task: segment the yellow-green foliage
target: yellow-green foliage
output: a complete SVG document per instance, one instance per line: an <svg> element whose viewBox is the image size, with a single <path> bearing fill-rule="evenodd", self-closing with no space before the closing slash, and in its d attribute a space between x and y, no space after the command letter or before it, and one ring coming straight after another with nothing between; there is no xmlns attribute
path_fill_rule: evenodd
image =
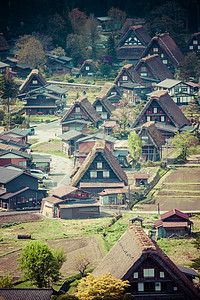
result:
<svg viewBox="0 0 200 300"><path fill-rule="evenodd" d="M79 284L78 285L76 295L80 300L89 300L94 298L92 297L100 296L104 296L109 295L118 297L122 295L125 289L129 286L129 282L127 281L123 281L114 277L109 273L105 273L105 274L95 277L91 274L86 277L82 278Z"/></svg>

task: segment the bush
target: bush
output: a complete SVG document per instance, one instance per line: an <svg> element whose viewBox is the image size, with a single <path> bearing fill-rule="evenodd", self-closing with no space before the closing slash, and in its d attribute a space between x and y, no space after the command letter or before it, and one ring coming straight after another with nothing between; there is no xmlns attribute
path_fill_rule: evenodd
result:
<svg viewBox="0 0 200 300"><path fill-rule="evenodd" d="M74 79L73 78L69 78L71 79L68 79L68 83L74 83Z"/></svg>

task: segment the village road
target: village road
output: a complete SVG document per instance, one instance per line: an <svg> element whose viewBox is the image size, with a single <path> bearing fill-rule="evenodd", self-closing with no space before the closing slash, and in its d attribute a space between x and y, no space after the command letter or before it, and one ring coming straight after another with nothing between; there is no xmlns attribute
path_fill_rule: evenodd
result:
<svg viewBox="0 0 200 300"><path fill-rule="evenodd" d="M56 138L60 136L62 133L62 129L60 123L60 119L53 122L47 123L42 123L35 126L36 125L32 125L35 129L35 134L29 138L30 140L33 139L38 139L38 142L46 142L50 139Z"/></svg>

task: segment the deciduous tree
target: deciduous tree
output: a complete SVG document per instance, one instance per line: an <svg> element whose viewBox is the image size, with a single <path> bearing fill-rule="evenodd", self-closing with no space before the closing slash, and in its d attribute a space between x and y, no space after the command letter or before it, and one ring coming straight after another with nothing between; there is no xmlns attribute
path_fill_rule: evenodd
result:
<svg viewBox="0 0 200 300"><path fill-rule="evenodd" d="M20 258L18 259L20 264L20 269L24 271L24 277L30 280L40 288L49 286L52 281L56 281L59 279L60 273L59 271L62 265L66 258L63 249L56 249L52 251L48 246L48 245L39 241L31 241L23 250Z"/></svg>
<svg viewBox="0 0 200 300"><path fill-rule="evenodd" d="M57 56L65 56L65 54L66 54L64 49L62 47L58 47L56 48L52 51L52 55L53 54Z"/></svg>
<svg viewBox="0 0 200 300"><path fill-rule="evenodd" d="M80 11L78 8L74 8L69 14L69 19L71 23L72 29L74 33L74 34L78 34L78 35L83 33L84 32L84 28L86 23L87 17L84 12Z"/></svg>
<svg viewBox="0 0 200 300"><path fill-rule="evenodd" d="M108 17L110 18L110 22L109 23L111 31L114 33L118 32L118 31L123 25L126 19L126 12L123 11L118 8L113 7L112 6L108 12Z"/></svg>
<svg viewBox="0 0 200 300"><path fill-rule="evenodd" d="M135 161L139 161L138 160L140 157L142 153L142 147L144 144L142 140L140 138L135 131L131 131L128 137L128 145L129 151L132 157Z"/></svg>
<svg viewBox="0 0 200 300"><path fill-rule="evenodd" d="M90 264L89 258L84 254L82 253L80 253L76 256L75 256L73 260L76 268L80 273L81 274L81 278L83 277L85 272L87 268Z"/></svg>
<svg viewBox="0 0 200 300"><path fill-rule="evenodd" d="M11 273L7 273L3 274L0 278L0 288L12 288L14 287L13 280L13 275L12 277Z"/></svg>
<svg viewBox="0 0 200 300"><path fill-rule="evenodd" d="M91 273L89 276L82 278L79 284L78 284L76 296L81 300L89 300L97 296L101 296L101 297L109 295L118 298L122 295L125 289L129 286L129 282L127 281L123 281L114 277L109 273L105 273L107 274L100 275L96 277L94 277Z"/></svg>
<svg viewBox="0 0 200 300"><path fill-rule="evenodd" d="M18 92L18 88L14 78L7 69L6 74L0 75L0 96L2 99L2 103L7 106L8 114L9 112L9 106L15 103L15 98Z"/></svg>
<svg viewBox="0 0 200 300"><path fill-rule="evenodd" d="M183 62L180 63L179 68L179 78L182 80L186 81L190 81L191 79L191 78L197 82L198 82L200 75L200 62L198 59L197 55L193 52L187 54L184 59Z"/></svg>
<svg viewBox="0 0 200 300"><path fill-rule="evenodd" d="M188 119L189 120L193 123L193 122L198 123L200 122L200 107L196 98L193 98L189 103L185 111L184 112L184 113Z"/></svg>
<svg viewBox="0 0 200 300"><path fill-rule="evenodd" d="M95 18L93 14L91 14L87 20L85 28L86 32L86 37L88 44L92 49L92 57L95 58L96 58L97 50L97 44L100 40L100 30L98 26L98 22L96 18Z"/></svg>

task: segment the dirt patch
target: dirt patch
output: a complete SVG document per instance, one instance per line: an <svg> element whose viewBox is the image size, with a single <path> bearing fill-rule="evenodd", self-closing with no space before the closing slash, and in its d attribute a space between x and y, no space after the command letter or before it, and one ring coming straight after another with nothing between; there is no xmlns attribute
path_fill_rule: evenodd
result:
<svg viewBox="0 0 200 300"><path fill-rule="evenodd" d="M97 238L94 235L89 237L81 237L65 239L56 240L48 241L47 244L52 248L55 246L62 246L67 257L66 261L61 268L61 272L64 277L68 277L78 272L75 266L75 258L81 254L88 258L90 262L90 267L95 266L100 262L103 257ZM17 269L18 265L19 265L17 259L21 254L21 250L7 255L0 258L0 276L6 272L10 272L17 277L22 275L22 272Z"/></svg>
<svg viewBox="0 0 200 300"><path fill-rule="evenodd" d="M48 142L42 145L37 146L39 147L33 149L35 153L36 151L38 152L53 151L62 151L62 142Z"/></svg>
<svg viewBox="0 0 200 300"><path fill-rule="evenodd" d="M14 214L7 216L1 216L0 219L0 226L5 225L3 224L8 224L10 222L22 223L23 222L31 222L36 221L42 219L42 216L40 214L32 213L26 213L22 214Z"/></svg>

